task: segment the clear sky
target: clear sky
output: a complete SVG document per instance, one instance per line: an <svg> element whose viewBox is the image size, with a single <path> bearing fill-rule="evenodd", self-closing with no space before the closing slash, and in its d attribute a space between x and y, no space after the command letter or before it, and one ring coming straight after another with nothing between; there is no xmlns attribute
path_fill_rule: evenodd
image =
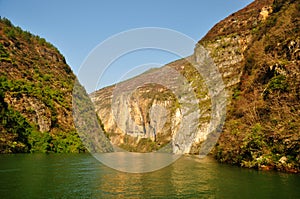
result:
<svg viewBox="0 0 300 199"><path fill-rule="evenodd" d="M56 46L65 57L75 74L77 74L81 65L91 50L106 39L111 36L124 31L135 28L150 27L157 27L173 29L187 35L196 41L200 40L212 26L232 13L244 7L253 0L152 0L65 0L0 0L0 15L11 20L13 24L42 37ZM137 59L137 57L147 57L147 52L141 54L137 53L136 57L127 57L122 64L118 65L115 70L110 71L104 79L100 86L108 85L113 83L131 69L130 62L125 60L132 59ZM161 55L159 56L148 56L147 63L160 63L165 64L177 58L172 55ZM144 60L137 63L142 65ZM123 69L118 69L122 65Z"/></svg>

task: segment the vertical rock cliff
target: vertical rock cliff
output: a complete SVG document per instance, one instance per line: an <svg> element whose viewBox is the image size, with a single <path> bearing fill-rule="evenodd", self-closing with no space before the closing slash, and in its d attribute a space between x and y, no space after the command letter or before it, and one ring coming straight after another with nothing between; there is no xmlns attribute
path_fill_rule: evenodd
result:
<svg viewBox="0 0 300 199"><path fill-rule="evenodd" d="M210 117L209 110L210 101L208 95L207 89L200 75L192 65L192 57L189 58L177 61L169 64L159 69L154 69L132 79L107 88L103 89L91 94L91 98L95 105L96 111L103 122L106 132L114 144L131 151L148 151L157 150L165 146L172 140L176 140L171 147L173 151L177 150L182 153L188 153L193 142L186 139L196 139L196 131L200 127L205 128L206 124L200 124L199 120L208 121ZM191 136L185 136L185 139L179 137L191 131L195 131L195 135ZM198 84L204 85L201 87L194 87ZM195 93L194 89L198 90Z"/></svg>

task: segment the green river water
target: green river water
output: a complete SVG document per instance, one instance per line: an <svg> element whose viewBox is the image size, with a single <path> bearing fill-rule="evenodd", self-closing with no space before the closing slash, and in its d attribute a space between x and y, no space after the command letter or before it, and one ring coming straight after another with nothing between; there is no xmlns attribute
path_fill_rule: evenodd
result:
<svg viewBox="0 0 300 199"><path fill-rule="evenodd" d="M139 198L240 198L244 199L249 198L300 198L300 175L296 174L290 174L268 171L258 171L220 164L209 158L200 159L193 156L184 156L171 165L160 170L149 173L137 174L133 174L120 172L107 167L100 163L92 156L88 154L15 154L13 155L0 155L0 198L101 198L128 198L132 199Z"/></svg>

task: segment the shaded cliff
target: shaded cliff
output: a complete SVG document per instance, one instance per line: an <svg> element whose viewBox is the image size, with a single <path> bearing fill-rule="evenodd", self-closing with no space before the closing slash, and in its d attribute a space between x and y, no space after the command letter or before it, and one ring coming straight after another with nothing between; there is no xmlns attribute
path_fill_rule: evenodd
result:
<svg viewBox="0 0 300 199"><path fill-rule="evenodd" d="M12 25L10 21L4 18L0 20L0 112L0 153L33 152L80 152L86 150L76 132L72 115L72 93L75 77L73 73L63 57L56 48L41 38Z"/></svg>
<svg viewBox="0 0 300 199"><path fill-rule="evenodd" d="M231 15L214 26L200 42L196 47L194 53L191 57L173 62L156 71L163 72L164 68L169 67L179 72L187 81L198 101L194 104L201 114L197 123L192 124L199 128L193 139L193 143L185 152L198 154L209 130L209 122L212 117L211 103L212 96L207 89L207 85L200 74L193 66L193 62L201 58L203 50L201 46L205 47L221 74L227 91L229 95L228 100L229 102L226 123L220 138L213 152L217 159L221 161L242 166L264 169L274 169L299 172L299 122L299 52L299 1L265 0L257 0L245 8ZM149 151L157 149L174 139L174 131L179 128L181 119L186 117L181 110L183 102L179 102L172 94L172 89L161 88L157 85L147 85L135 91L130 100L121 99L117 102L128 105L129 110L123 120L124 127L129 123L126 119L131 118L136 123L145 128L137 129L137 134L126 133L128 129L118 127L111 111L112 97L115 86L102 89L92 94L92 100L95 104L97 113L103 121L106 130L113 143L133 151ZM167 121L159 133L153 134L153 126L149 120L150 113L147 109L157 104L164 107L169 113L163 118ZM149 78L144 74L116 86L121 87L132 84L140 78ZM114 117L118 117L124 113L122 108ZM222 99L219 104L226 103Z"/></svg>

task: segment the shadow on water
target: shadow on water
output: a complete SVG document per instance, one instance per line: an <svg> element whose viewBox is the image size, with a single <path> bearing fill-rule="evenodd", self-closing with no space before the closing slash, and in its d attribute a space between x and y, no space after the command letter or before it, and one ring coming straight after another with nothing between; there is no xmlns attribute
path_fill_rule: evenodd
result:
<svg viewBox="0 0 300 199"><path fill-rule="evenodd" d="M194 156L183 156L174 163L160 170L148 173L134 174L121 172L107 167L100 163L89 154L19 154L15 155L0 155L0 198L300 198L300 175L271 172L267 172L245 169L216 163L213 159L209 158L200 159Z"/></svg>

